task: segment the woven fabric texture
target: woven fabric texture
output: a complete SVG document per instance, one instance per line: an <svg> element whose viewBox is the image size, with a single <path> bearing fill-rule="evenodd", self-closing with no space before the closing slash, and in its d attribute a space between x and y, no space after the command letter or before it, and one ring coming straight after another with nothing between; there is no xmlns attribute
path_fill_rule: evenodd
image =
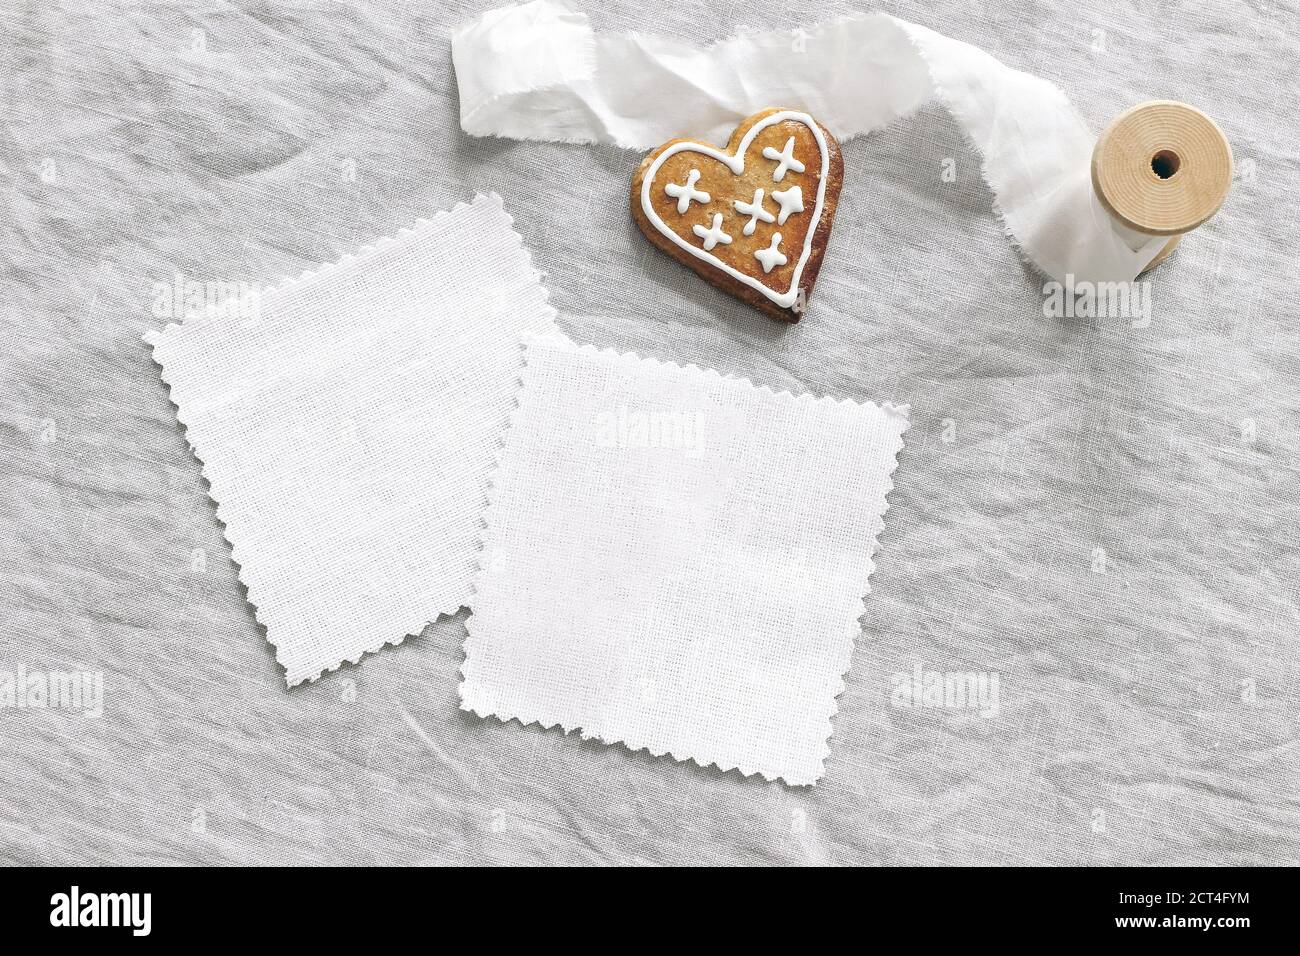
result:
<svg viewBox="0 0 1300 956"><path fill-rule="evenodd" d="M1059 84L1096 132L1131 104L1156 97L1188 101L1219 121L1234 146L1238 175L1224 208L1147 278L1150 318L1047 318L1042 283L1007 242L959 125L938 104L847 145L840 209L809 314L795 327L780 326L701 281L648 244L628 215L630 180L641 155L615 148L471 138L461 133L449 33L501 1L229 4L55 1L7 6L2 16L5 330L0 356L0 669L102 671L104 716L0 709L0 861L67 863L911 863L1255 864L1300 861L1297 625L1300 620L1300 323L1295 296L1300 150L1295 2L889 2L883 8ZM799 392L911 404L911 422L825 769L817 787L797 788L474 717L458 709L465 612L362 662L290 690L244 594L214 507L142 333L163 324L151 312L153 286L174 277L267 284L333 260L420 218L491 190L503 197L569 337ZM790 29L864 8L848 0L792 8L775 0L581 3L599 32L642 30L699 43L745 29ZM999 675L999 715L896 704L897 677L926 672Z"/></svg>

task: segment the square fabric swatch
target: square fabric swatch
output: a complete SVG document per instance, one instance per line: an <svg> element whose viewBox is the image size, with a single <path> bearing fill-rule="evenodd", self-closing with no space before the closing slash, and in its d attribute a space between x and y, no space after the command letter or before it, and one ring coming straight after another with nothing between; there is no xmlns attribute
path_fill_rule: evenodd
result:
<svg viewBox="0 0 1300 956"><path fill-rule="evenodd" d="M822 777L836 704L851 657L908 409L775 393L710 371L578 346L553 333L530 343L520 396L493 485L463 664L462 708L482 715L580 731L582 736L805 786Z"/></svg>
<svg viewBox="0 0 1300 956"><path fill-rule="evenodd" d="M480 196L341 260L258 295L255 309L209 309L147 336L189 441L198 456L249 596L291 686L419 631L427 621L460 608L470 597L488 481L513 408L523 362L523 335L552 329L554 311L498 196Z"/></svg>

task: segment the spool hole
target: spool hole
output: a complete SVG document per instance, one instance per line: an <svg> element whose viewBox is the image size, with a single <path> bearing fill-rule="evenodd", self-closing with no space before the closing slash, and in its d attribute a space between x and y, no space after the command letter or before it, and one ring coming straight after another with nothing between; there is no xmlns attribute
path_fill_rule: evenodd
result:
<svg viewBox="0 0 1300 956"><path fill-rule="evenodd" d="M1180 157L1171 150L1166 149L1156 152L1151 159L1151 169L1160 180L1167 180L1173 177L1178 171L1181 165Z"/></svg>

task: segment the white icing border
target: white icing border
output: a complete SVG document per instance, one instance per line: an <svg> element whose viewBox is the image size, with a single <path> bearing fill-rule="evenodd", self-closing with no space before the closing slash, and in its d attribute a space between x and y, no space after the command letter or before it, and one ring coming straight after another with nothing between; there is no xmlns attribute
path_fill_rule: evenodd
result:
<svg viewBox="0 0 1300 956"><path fill-rule="evenodd" d="M717 267L730 276L760 292L780 307L789 308L797 302L800 277L812 250L812 245L822 213L829 166L829 153L825 137L817 123L806 112L782 111L764 118L752 126L737 146L734 156L713 147L688 141L676 143L664 150L653 162L643 178L641 201L643 211L647 218L660 232L689 253ZM803 123L811 130L819 146L822 162L818 192L811 223L806 234L803 250L798 260L787 292L779 293L758 280L730 266L711 253L688 242L667 226L655 211L650 198L650 191L660 166L669 157L685 151L700 153L722 162L736 175L743 174L745 153L755 136L765 128L787 120Z"/></svg>

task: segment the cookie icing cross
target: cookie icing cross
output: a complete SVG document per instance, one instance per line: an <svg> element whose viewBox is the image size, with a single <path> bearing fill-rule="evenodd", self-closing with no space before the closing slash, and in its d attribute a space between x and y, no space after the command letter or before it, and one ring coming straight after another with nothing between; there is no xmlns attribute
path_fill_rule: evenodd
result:
<svg viewBox="0 0 1300 956"><path fill-rule="evenodd" d="M756 250L753 255L761 262L765 274L770 273L774 267L787 264L789 258L778 249L782 239L782 235L778 232L773 234L770 246L765 249Z"/></svg>
<svg viewBox="0 0 1300 956"><path fill-rule="evenodd" d="M732 244L733 237L725 233L721 228L722 216L721 212L713 214L711 227L707 229L701 225L697 224L692 227L694 234L703 240L703 248L707 251L712 250L719 241L725 244Z"/></svg>
<svg viewBox="0 0 1300 956"><path fill-rule="evenodd" d="M760 220L765 223L775 222L775 217L763 208L764 190L758 187L755 191L753 200L750 204L738 199L733 202L734 208L740 213L751 217L742 230L744 235L752 235L756 229L756 223Z"/></svg>
<svg viewBox="0 0 1300 956"><path fill-rule="evenodd" d="M776 182L782 181L788 169L791 169L797 173L805 173L805 164L794 158L793 154L795 139L792 135L787 140L783 149L778 152L775 148L770 146L764 147L762 154L764 158L778 161L778 167L774 170L772 179Z"/></svg>
<svg viewBox="0 0 1300 956"><path fill-rule="evenodd" d="M784 225L791 214L804 211L802 192L800 186L796 185L784 190L776 190L772 193L772 197L780 207L780 211L777 220L778 225Z"/></svg>
<svg viewBox="0 0 1300 956"><path fill-rule="evenodd" d="M679 214L685 214L692 201L707 203L711 201L711 195L707 192L696 189L695 187L701 175L699 169L690 169L685 185L672 183L665 186L665 191L670 197L678 199L677 210Z"/></svg>

